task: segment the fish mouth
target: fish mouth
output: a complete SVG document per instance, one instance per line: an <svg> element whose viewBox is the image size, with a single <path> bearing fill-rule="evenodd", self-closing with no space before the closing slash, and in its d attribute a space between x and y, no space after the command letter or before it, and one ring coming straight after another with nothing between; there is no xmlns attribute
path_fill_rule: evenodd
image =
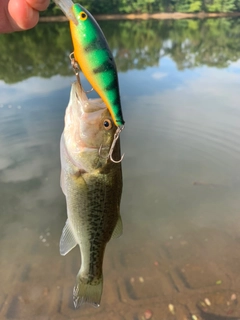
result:
<svg viewBox="0 0 240 320"><path fill-rule="evenodd" d="M76 81L72 83L72 86L70 96L70 102L71 100L73 104L76 102L81 105L82 108L84 112L89 113L96 111L102 110L106 109L106 105L104 103L101 98L88 99L88 98L80 82Z"/></svg>

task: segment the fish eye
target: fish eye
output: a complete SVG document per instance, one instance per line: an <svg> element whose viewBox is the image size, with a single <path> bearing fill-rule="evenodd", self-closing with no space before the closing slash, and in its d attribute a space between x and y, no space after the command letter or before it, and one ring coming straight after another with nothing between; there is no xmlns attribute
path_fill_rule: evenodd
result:
<svg viewBox="0 0 240 320"><path fill-rule="evenodd" d="M110 130L112 128L112 124L111 120L107 119L105 119L103 123L103 125L106 130Z"/></svg>
<svg viewBox="0 0 240 320"><path fill-rule="evenodd" d="M78 17L81 21L85 21L87 18L88 17L86 13L82 11L79 15Z"/></svg>

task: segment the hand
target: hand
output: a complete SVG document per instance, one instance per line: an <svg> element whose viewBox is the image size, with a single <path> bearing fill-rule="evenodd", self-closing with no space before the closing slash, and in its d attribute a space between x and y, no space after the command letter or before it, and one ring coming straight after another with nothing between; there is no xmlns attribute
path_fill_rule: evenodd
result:
<svg viewBox="0 0 240 320"><path fill-rule="evenodd" d="M0 0L0 33L5 33L23 30L29 29L34 27L38 23L39 17L39 11L46 10L49 4L49 0Z"/></svg>

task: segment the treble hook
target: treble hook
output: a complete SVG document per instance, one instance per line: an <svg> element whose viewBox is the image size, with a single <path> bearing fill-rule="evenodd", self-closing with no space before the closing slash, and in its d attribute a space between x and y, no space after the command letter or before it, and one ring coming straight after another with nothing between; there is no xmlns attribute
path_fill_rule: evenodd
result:
<svg viewBox="0 0 240 320"><path fill-rule="evenodd" d="M75 60L74 53L73 51L69 56L70 62L71 60L71 65L76 76L78 82L81 86L80 75L80 68L78 62ZM92 92L94 89L93 88L87 91L83 90L86 94Z"/></svg>
<svg viewBox="0 0 240 320"><path fill-rule="evenodd" d="M80 69L78 64L74 57L74 52L72 52L69 56L69 60L70 58L72 68L76 76L78 82L81 86L80 75Z"/></svg>
<svg viewBox="0 0 240 320"><path fill-rule="evenodd" d="M106 158L106 159L110 158L111 161L115 163L120 163L123 159L125 154L123 154L121 158L119 159L121 160L114 160L112 156L114 149L115 146L117 141L119 138L120 134L124 128L124 126L119 126L121 127L118 127L114 135L114 138L111 146L107 157ZM105 158L101 156L102 144L99 149L99 156L103 158Z"/></svg>

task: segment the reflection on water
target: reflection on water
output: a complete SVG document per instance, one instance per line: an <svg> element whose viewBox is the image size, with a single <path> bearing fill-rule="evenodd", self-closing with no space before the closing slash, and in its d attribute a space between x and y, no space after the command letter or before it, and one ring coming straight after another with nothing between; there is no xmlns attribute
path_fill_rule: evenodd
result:
<svg viewBox="0 0 240 320"><path fill-rule="evenodd" d="M240 46L238 40L240 36L240 20L236 18L229 19L183 20L115 21L103 21L99 22L113 51L119 70L124 72L134 69L143 69L161 64L161 59L169 55L176 64L178 69L182 70L203 65L214 66L220 68L229 66L230 62L237 61L240 57ZM71 74L71 70L68 56L72 48L68 23L51 23L49 24L41 24L37 27L24 33L17 33L5 35L0 35L0 50L1 54L0 67L0 78L9 83L14 83L29 77L37 76L48 78L58 74L66 76Z"/></svg>
<svg viewBox="0 0 240 320"><path fill-rule="evenodd" d="M117 23L111 40L120 66L120 82L126 128L122 134L122 150L126 154L123 162L124 178L124 192L121 209L124 225L124 236L109 243L104 262L104 289L101 308L97 309L90 308L74 311L72 301L72 290L79 265L79 254L74 250L65 257L60 256L58 246L60 235L66 219L65 201L59 186L59 141L71 83L74 78L70 73L52 68L49 61L49 75L40 72L40 60L34 64L38 71L20 72L8 73L6 59L0 83L0 268L0 319L7 319L104 319L147 319L146 310L153 312L153 319L191 319L194 314L199 319L231 319L240 317L236 302L240 288L240 233L239 207L240 180L238 170L240 159L240 108L239 73L240 67L236 43L232 51L225 46L232 39L224 38L222 51L212 51L221 42L217 34L225 34L218 28L225 23L237 26L238 20L221 20L199 21L168 21L164 29L161 22L137 22L139 31L134 22L125 22L129 27L121 29L122 22ZM215 24L216 37L213 44L211 34L205 33L206 43L200 45L195 34L210 24ZM136 40L125 44L123 39L131 34L129 28L135 29ZM206 67L220 57L221 63L215 65L229 67L220 69ZM67 52L62 51L58 59L68 67ZM23 33L11 36L28 39L29 46L36 40ZM188 35L183 36L183 29L172 29L173 23L184 26ZM140 37L140 30L152 24L153 28L142 34L145 44ZM63 40L57 43L65 50L69 48ZM21 80L23 76L29 79L10 85L5 83ZM5 58L17 63L14 54ZM238 35L238 29L231 27L232 34ZM51 51L49 47L39 49L39 58L42 50ZM156 34L161 35L163 40L156 41ZM132 62L138 53L142 58ZM22 60L15 70L23 68ZM186 67L197 66L194 70ZM182 66L185 71L177 71ZM22 55L28 51L24 48Z"/></svg>

